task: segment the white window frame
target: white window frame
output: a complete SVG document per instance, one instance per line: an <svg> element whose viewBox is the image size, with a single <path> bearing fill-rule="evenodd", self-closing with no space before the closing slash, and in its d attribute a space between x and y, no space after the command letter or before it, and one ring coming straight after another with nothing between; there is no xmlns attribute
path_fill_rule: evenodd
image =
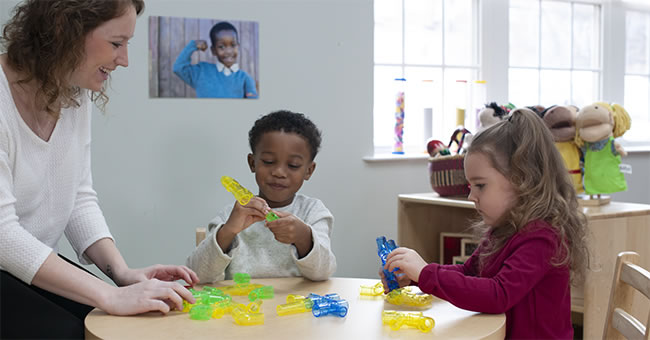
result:
<svg viewBox="0 0 650 340"><path fill-rule="evenodd" d="M640 12L650 17L650 3L644 2L645 3L626 0L622 0L618 6L614 7L614 14L619 15L613 19L619 19L623 28L616 27L617 31L621 30L623 35L626 34L625 24L626 16L628 11ZM641 76L646 78L650 88L650 68L646 69L644 73L628 73L626 66L626 56L625 53L619 56L622 60L615 60L622 65L623 79L620 81L623 83L621 96L624 96L625 92L624 87L626 76ZM650 150L650 140L642 141L637 140L633 141L627 140L626 139L624 134L620 139L622 145L625 147L626 151L633 151L637 150L646 151ZM621 39L623 51L627 51L625 44L625 39ZM632 120L632 127L635 128L634 117ZM648 98L647 99L650 103L650 93L647 93ZM624 99L619 100L625 107ZM650 54L646 53L646 57L650 58ZM650 114L648 114L648 120L650 120ZM650 122L645 122L646 126ZM650 59L647 60L650 64Z"/></svg>
<svg viewBox="0 0 650 340"><path fill-rule="evenodd" d="M615 103L624 103L625 53L625 13L627 9L650 12L650 5L643 0L553 0L589 4L597 4L601 6L600 48L600 95L599 100ZM509 86L508 81L509 59L509 26L508 22L509 0L480 0L479 5L480 39L479 44L479 76L487 82L487 99L505 104L508 100ZM427 156L407 154L403 155L386 155L384 150L375 148L373 156L365 157L367 161L423 158ZM650 151L650 138L646 141L634 143L625 140L624 135L620 140L628 152ZM484 20L480 18L499 18L499 20Z"/></svg>
<svg viewBox="0 0 650 340"><path fill-rule="evenodd" d="M487 0L471 0L473 4L475 17L471 19L475 22L479 22L476 28L475 37L478 41L474 43L477 45L476 56L476 63L467 65L453 65L446 63L445 52L442 53L442 64L410 64L405 61L405 41L406 23L404 7L406 0L394 0L401 2L402 10L402 59L400 63L373 63L373 67L380 66L401 67L401 77L405 79L405 69L408 67L416 67L440 69L442 74L442 80L444 85L446 83L445 74L445 70L452 69L465 69L474 70L478 79L467 79L467 82L481 79L481 52L480 43L481 39L480 18L481 3ZM421 151L426 150L426 146L422 144L422 148L416 151L411 145L404 145L405 155L399 155L391 156L392 149L392 145L376 145L374 142L374 133L373 136L373 142L375 158L380 159L402 158L406 155L408 156L416 153L421 154ZM446 89L443 85L442 102L442 107L448 107L451 100L453 89ZM443 18L443 25L442 44L444 48L446 36L445 35L444 15ZM442 0L442 7L444 12L445 1ZM421 156L416 158L421 158L426 156L418 155ZM373 120L373 132L374 130L374 118ZM414 158L414 157L405 157L408 158Z"/></svg>
<svg viewBox="0 0 650 340"><path fill-rule="evenodd" d="M592 2L556 0L534 0L538 6L538 66L529 66L509 65L509 70L513 69L524 70L532 70L537 71L538 76L537 81L537 102L529 103L513 103L517 105L535 105L540 104L543 106L558 105L563 103L544 103L541 101L542 93L542 71L567 71L573 73L573 71L582 71L597 72L599 80L602 79L602 57L598 51L602 51L602 34L600 31L595 53L599 53L598 58L598 65L594 68L579 68L574 66L574 41L573 28L575 4L582 4L595 5L599 7L599 15L598 19L599 27L603 28L602 19L602 7ZM571 16L570 20L571 26L570 51L571 51L570 64L568 67L548 67L542 65L542 2L551 2L568 3L571 7ZM574 99L573 75L571 74L569 88L570 92L568 98ZM601 92L601 81L598 82L595 90L597 98ZM567 104L574 104L573 101Z"/></svg>

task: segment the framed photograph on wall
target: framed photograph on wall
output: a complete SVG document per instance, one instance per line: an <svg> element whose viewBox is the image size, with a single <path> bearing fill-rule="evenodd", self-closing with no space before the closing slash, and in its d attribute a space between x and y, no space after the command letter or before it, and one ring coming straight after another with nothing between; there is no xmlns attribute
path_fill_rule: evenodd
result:
<svg viewBox="0 0 650 340"><path fill-rule="evenodd" d="M466 257L470 257L478 247L478 242L473 239L469 239L465 238L461 240L461 252L462 256Z"/></svg>
<svg viewBox="0 0 650 340"><path fill-rule="evenodd" d="M258 22L216 19L152 16L149 19L149 93L151 98L243 98L253 99L259 97L259 26Z"/></svg>

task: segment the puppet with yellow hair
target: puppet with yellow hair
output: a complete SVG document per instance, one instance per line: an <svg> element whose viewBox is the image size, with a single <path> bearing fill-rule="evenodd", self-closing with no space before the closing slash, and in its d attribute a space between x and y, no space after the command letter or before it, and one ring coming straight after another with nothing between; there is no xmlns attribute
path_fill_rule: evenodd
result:
<svg viewBox="0 0 650 340"><path fill-rule="evenodd" d="M578 112L576 119L576 144L583 149L584 161L584 188L586 194L593 195L608 194L627 190L627 185L623 174L620 170L621 156L627 155L623 148L614 139L621 136L630 129L631 123L630 117L624 108L616 103L611 105L602 102L598 102L584 107Z"/></svg>

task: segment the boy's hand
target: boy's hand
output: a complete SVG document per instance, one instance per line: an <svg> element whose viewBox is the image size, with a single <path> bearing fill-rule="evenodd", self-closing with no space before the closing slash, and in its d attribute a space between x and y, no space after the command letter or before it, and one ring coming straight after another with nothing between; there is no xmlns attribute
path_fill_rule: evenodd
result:
<svg viewBox="0 0 650 340"><path fill-rule="evenodd" d="M411 249L403 247L399 247L391 252L387 257L384 269L391 271L395 268L401 268L394 273L397 274L403 274L411 280L417 282L422 270L427 264L418 253Z"/></svg>
<svg viewBox="0 0 650 340"><path fill-rule="evenodd" d="M229 249L236 235L254 223L265 219L265 215L270 209L265 200L256 196L251 199L244 207L237 201L235 201L234 206L228 219L218 232L216 236L217 242L224 253Z"/></svg>
<svg viewBox="0 0 650 340"><path fill-rule="evenodd" d="M243 207L238 201L235 201L234 206L228 219L222 229L225 229L232 233L237 234L251 225L256 222L264 220L266 214L270 209L265 200L259 197L255 196Z"/></svg>
<svg viewBox="0 0 650 340"><path fill-rule="evenodd" d="M309 253L313 246L312 235L311 228L298 218L290 213L279 211L275 211L280 218L274 221L266 222L266 225L274 235L276 240L282 243L295 245L298 251L299 256L303 257Z"/></svg>
<svg viewBox="0 0 650 340"><path fill-rule="evenodd" d="M197 49L201 51L205 51L208 47L207 42L204 40L195 40L195 44Z"/></svg>

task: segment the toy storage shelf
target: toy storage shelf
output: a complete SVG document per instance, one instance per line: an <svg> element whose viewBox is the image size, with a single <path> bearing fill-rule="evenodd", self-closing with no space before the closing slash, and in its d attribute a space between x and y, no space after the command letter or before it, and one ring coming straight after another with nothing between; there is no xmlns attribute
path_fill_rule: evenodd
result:
<svg viewBox="0 0 650 340"><path fill-rule="evenodd" d="M589 242L591 253L591 267L586 273L584 286L572 288L572 312L583 313L583 334L585 339L601 338L605 321L616 256L620 251L636 251L642 256L641 266L650 268L650 205L618 202L611 202L610 204L599 206L580 207L588 218ZM442 197L432 193L398 194L398 245L415 249L428 262L439 262L439 238L441 232L466 233L471 220L478 217L473 203L461 197ZM638 303L633 310L643 319L647 319L649 307L647 303ZM634 299L639 302L646 299Z"/></svg>

